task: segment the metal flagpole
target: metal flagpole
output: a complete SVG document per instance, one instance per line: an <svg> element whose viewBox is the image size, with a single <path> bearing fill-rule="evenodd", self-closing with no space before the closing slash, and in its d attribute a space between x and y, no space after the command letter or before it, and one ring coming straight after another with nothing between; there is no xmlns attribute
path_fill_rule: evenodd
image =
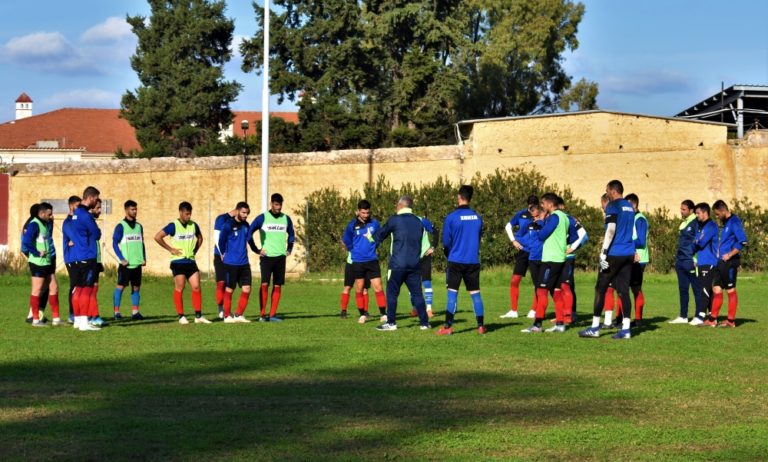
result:
<svg viewBox="0 0 768 462"><path fill-rule="evenodd" d="M270 96L269 85L269 67L270 49L269 45L270 39L270 0L264 0L264 35L263 67L264 71L262 75L263 80L262 91L262 157L261 161L262 181L261 201L262 205L262 210L265 214L268 209L269 159L269 100Z"/></svg>

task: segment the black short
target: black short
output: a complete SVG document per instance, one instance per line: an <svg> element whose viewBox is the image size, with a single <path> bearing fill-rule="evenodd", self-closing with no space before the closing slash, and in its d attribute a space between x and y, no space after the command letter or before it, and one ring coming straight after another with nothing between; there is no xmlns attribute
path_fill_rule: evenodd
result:
<svg viewBox="0 0 768 462"><path fill-rule="evenodd" d="M140 287L142 280L142 266L138 266L134 268L130 268L122 265L118 265L117 276L117 285L125 287L131 286Z"/></svg>
<svg viewBox="0 0 768 462"><path fill-rule="evenodd" d="M352 276L355 280L360 279L372 279L381 278L381 272L378 260L373 260L366 262L353 262L351 266L351 272Z"/></svg>
<svg viewBox="0 0 768 462"><path fill-rule="evenodd" d="M476 291L480 290L480 264L467 264L448 262L447 266L446 283L449 290L458 290L463 279L467 291Z"/></svg>
<svg viewBox="0 0 768 462"><path fill-rule="evenodd" d="M532 281L534 287L538 287L539 279L540 272L542 263L540 260L529 260L528 264L529 266L529 270Z"/></svg>
<svg viewBox="0 0 768 462"><path fill-rule="evenodd" d="M421 258L419 262L421 277L422 281L431 281L432 277L432 256L428 255Z"/></svg>
<svg viewBox="0 0 768 462"><path fill-rule="evenodd" d="M261 284L269 284L271 279L273 284L281 286L285 284L286 260L286 256L275 256L277 257L262 256L260 260Z"/></svg>
<svg viewBox="0 0 768 462"><path fill-rule="evenodd" d="M601 270L598 275L596 290L604 292L610 286L620 294L626 294L629 290L629 284L631 279L632 265L634 262L634 256L608 256L607 259L609 266L607 270Z"/></svg>
<svg viewBox="0 0 768 462"><path fill-rule="evenodd" d="M566 258L561 274L559 282L561 284L567 284L572 287L574 279L573 280L575 268L575 258Z"/></svg>
<svg viewBox="0 0 768 462"><path fill-rule="evenodd" d="M529 264L529 252L520 250L515 256L515 263L513 271L513 275L525 276L526 271L528 270Z"/></svg>
<svg viewBox="0 0 768 462"><path fill-rule="evenodd" d="M637 262L634 262L632 268L630 282L630 287L641 288L643 283L644 272L646 264L641 264Z"/></svg>
<svg viewBox="0 0 768 462"><path fill-rule="evenodd" d="M696 267L697 278L702 290L702 296L704 297L708 312L711 304L712 291L714 279L717 272L715 265L701 265Z"/></svg>
<svg viewBox="0 0 768 462"><path fill-rule="evenodd" d="M252 274L250 264L238 265L232 265L224 264L226 288L234 289L238 284L241 288L244 286L252 286Z"/></svg>
<svg viewBox="0 0 768 462"><path fill-rule="evenodd" d="M226 279L226 273L222 259L220 255L214 255L213 263L215 275L215 282L224 282Z"/></svg>
<svg viewBox="0 0 768 462"><path fill-rule="evenodd" d="M736 285L738 270L740 263L740 258L724 261L719 259L714 272L713 285L726 290L734 289Z"/></svg>
<svg viewBox="0 0 768 462"><path fill-rule="evenodd" d="M97 263L93 260L88 261L79 261L71 263L69 267L71 280L74 287L93 287L96 282L98 273L97 270Z"/></svg>
<svg viewBox="0 0 768 462"><path fill-rule="evenodd" d="M192 262L176 263L173 262L170 264L170 268L174 277L181 275L185 276L188 279L194 275L194 274L199 272L196 262Z"/></svg>
<svg viewBox="0 0 768 462"><path fill-rule="evenodd" d="M355 279L352 275L352 263L346 263L344 273L344 287L353 287L355 283ZM364 280L364 288L369 290L370 286L370 279L366 278Z"/></svg>
<svg viewBox="0 0 768 462"><path fill-rule="evenodd" d="M546 289L549 291L559 288L559 284L562 272L565 264L561 262L542 262L539 272L538 283L537 287Z"/></svg>
<svg viewBox="0 0 768 462"><path fill-rule="evenodd" d="M51 275L55 273L55 266L52 264L40 266L33 263L28 263L30 271L32 277L44 278Z"/></svg>

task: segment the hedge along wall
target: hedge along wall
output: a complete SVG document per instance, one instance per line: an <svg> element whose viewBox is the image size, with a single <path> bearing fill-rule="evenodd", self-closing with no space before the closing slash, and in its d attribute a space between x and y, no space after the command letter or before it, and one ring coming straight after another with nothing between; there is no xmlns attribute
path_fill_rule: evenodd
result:
<svg viewBox="0 0 768 462"><path fill-rule="evenodd" d="M297 240L308 250L304 258L310 271L340 271L346 260L346 252L341 244L341 236L346 225L354 216L357 202L364 197L372 203L372 216L382 222L395 212L395 205L400 195L409 194L414 198L414 213L429 218L442 233L442 220L456 207L456 194L459 184L442 177L433 182L417 186L407 183L395 188L382 176L372 184L366 184L362 191L341 192L334 188L322 188L307 196L303 205L294 210L294 216L299 217ZM536 170L513 168L482 176L478 174L470 182L475 188L472 206L483 218L485 226L481 247L481 261L484 266L506 266L511 268L515 252L503 228L514 213L525 207L528 195L554 192L564 198L568 213L577 218L587 230L589 237L587 244L577 252L576 267L586 270L597 270L599 246L602 242L604 223L602 209L588 205L583 199L574 197L571 190L548 182L547 178ZM674 269L674 265L680 219L667 209L656 209L645 213L649 221L649 238L651 257L650 270L656 272L668 272ZM742 218L749 241L748 249L743 253L742 268L761 271L768 267L768 241L765 230L768 223L768 212L744 199L730 203L731 210ZM435 269L442 270L445 266L445 256L438 241L434 261ZM386 262L389 245L379 247L379 257ZM644 199L640 196L640 209Z"/></svg>

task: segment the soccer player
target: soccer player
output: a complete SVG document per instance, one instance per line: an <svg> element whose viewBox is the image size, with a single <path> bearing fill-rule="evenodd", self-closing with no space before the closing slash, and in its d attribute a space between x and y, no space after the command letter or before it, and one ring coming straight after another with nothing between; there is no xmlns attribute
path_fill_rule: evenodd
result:
<svg viewBox="0 0 768 462"><path fill-rule="evenodd" d="M708 326L727 327L734 328L736 312L738 307L738 297L736 287L738 269L740 265L741 251L747 244L747 240L742 223L739 217L731 213L726 203L718 199L713 205L713 211L715 215L722 224L718 249L718 259L716 269L714 273L712 309L708 319L703 325ZM728 295L728 318L717 325L717 320L723 301L723 289Z"/></svg>
<svg viewBox="0 0 768 462"><path fill-rule="evenodd" d="M506 232L512 244L518 251L515 257L515 264L510 283L510 310L499 317L504 318L515 318L519 317L518 310L518 304L521 280L525 275L529 265L529 258L530 250L522 240L527 235L528 231L527 227L533 220L530 210L532 206L539 206L539 198L535 195L530 195L527 200L527 207L517 212L510 220L505 227ZM531 309L528 314L528 318L535 318L536 297L536 287L534 284L534 298Z"/></svg>
<svg viewBox="0 0 768 462"><path fill-rule="evenodd" d="M220 215L215 218L213 231L214 255L213 261L216 285L216 301L218 312L219 319L224 319L224 300L226 285L226 273L222 262L220 250L218 246L221 230L230 223L239 212L236 208Z"/></svg>
<svg viewBox="0 0 768 462"><path fill-rule="evenodd" d="M458 290L462 281L471 298L477 322L479 335L485 334L487 330L484 324L484 309L480 289L480 263L479 259L480 241L483 229L483 221L479 214L470 208L470 204L473 194L473 187L469 185L463 185L458 189L457 199L458 207L445 218L442 241L447 260L447 272L446 276L447 294L446 321L444 326L439 329L438 335L449 335L453 333L452 325L457 308Z"/></svg>
<svg viewBox="0 0 768 462"><path fill-rule="evenodd" d="M563 292L563 300L565 303L565 324L571 324L575 323L577 318L576 311L576 250L588 241L587 231L578 220L568 213L565 209L565 202L562 197L558 197L558 201L557 208L561 210L568 218L568 247L565 251L565 264L560 280L560 284L568 284L570 291L570 298L567 292Z"/></svg>
<svg viewBox="0 0 768 462"><path fill-rule="evenodd" d="M140 289L142 281L142 269L146 264L146 251L142 226L137 220L137 203L131 199L124 203L125 218L118 223L113 232L112 247L119 262L116 287L113 296L114 319L118 320L122 318L120 311L121 299L124 288L129 285L131 289L132 320L140 320L144 319L140 312Z"/></svg>
<svg viewBox="0 0 768 462"><path fill-rule="evenodd" d="M363 288L365 279L369 279L374 290L376 301L381 317L381 323L387 323L386 310L387 303L381 282L381 274L376 247L373 237L380 227L379 221L370 217L371 203L364 199L357 203L357 216L348 223L342 236L342 240L346 248L350 253L352 264L351 270L355 283L356 301L358 310L362 310L358 323L364 324L368 317L368 308L363 299Z"/></svg>
<svg viewBox="0 0 768 462"><path fill-rule="evenodd" d="M679 226L678 244L676 254L675 267L678 283L680 305L679 316L667 322L673 324L688 324L689 286L693 289L696 313L701 312L701 287L696 274L694 242L698 231L698 227L694 211L695 206L692 200L684 200L680 206L680 212L683 220Z"/></svg>
<svg viewBox="0 0 768 462"><path fill-rule="evenodd" d="M49 294L47 285L42 286L39 296L39 307L38 311L39 315L39 321L44 325L46 322L44 311ZM23 241L24 234L26 233L29 226L38 216L40 204L35 203L30 208L30 214L23 226L20 241ZM33 309L30 303L28 314L25 322L32 324L34 320L33 313ZM55 271L56 264L55 259L55 252L51 257L51 263L53 266ZM22 253L25 257L29 258L29 253L22 249ZM53 219L51 216L50 224L49 228L53 229ZM51 249L55 249L55 246L51 245ZM49 236L50 239L52 244L52 236Z"/></svg>
<svg viewBox="0 0 768 462"><path fill-rule="evenodd" d="M406 284L418 314L421 329L426 330L430 328L421 286L421 271L420 264L425 227L421 219L412 213L413 199L409 196L401 196L397 204L397 214L389 218L381 228L374 235L375 244L379 245L392 234L391 255L389 261L389 268L387 286L387 321L376 328L380 331L397 331L396 318L397 301L402 284Z"/></svg>
<svg viewBox="0 0 768 462"><path fill-rule="evenodd" d="M634 230L633 237L635 248L635 260L633 264L630 282L630 289L634 297L635 315L635 327L642 327L643 314L645 299L642 291L643 277L646 266L649 262L648 233L648 223L647 219L643 213L639 211L639 199L636 194L632 193L626 196L626 200L630 202L635 212Z"/></svg>
<svg viewBox="0 0 768 462"><path fill-rule="evenodd" d="M74 324L73 295L75 289L74 280L71 264L75 261L72 256L71 248L73 245L72 229L71 229L74 213L76 209L81 203L81 198L74 195L69 197L68 201L69 209L69 213L62 224L63 246L62 245L64 262L70 281L70 285L68 293L69 315L69 322Z"/></svg>
<svg viewBox="0 0 768 462"><path fill-rule="evenodd" d="M281 288L285 283L286 259L292 252L295 239L294 227L291 218L282 212L283 196L276 192L270 197L271 206L270 210L257 216L248 229L249 239L257 229L260 233L261 248L254 251L260 255L261 286L260 291L260 305L261 311L260 322L279 322L283 320L276 316L281 294ZM266 316L266 310L267 298L270 280L273 284L269 317Z"/></svg>
<svg viewBox="0 0 768 462"><path fill-rule="evenodd" d="M704 324L706 315L712 310L713 287L714 274L716 270L719 233L718 227L710 218L711 209L708 203L700 203L695 206L695 214L697 218L697 233L693 244L693 248L696 255L697 271L697 278L701 289L700 304L695 315L688 324L695 326L700 326Z"/></svg>
<svg viewBox="0 0 768 462"><path fill-rule="evenodd" d="M174 302L180 324L185 325L190 324L184 314L183 303L183 291L188 281L190 285L192 294L192 303L195 314L195 324L211 324L209 320L202 316L202 297L200 285L200 273L195 260L195 256L203 242L203 237L198 224L191 219L192 211L192 205L185 201L179 204L179 218L158 231L154 238L157 243L171 254L171 262L170 266L174 279ZM165 240L165 236L170 236L170 246Z"/></svg>
<svg viewBox="0 0 768 462"><path fill-rule="evenodd" d="M31 275L31 286L30 305L32 309L32 326L37 327L46 326L40 320L39 314L41 293L44 286L48 288L48 298L51 306L54 326L64 325L59 316L58 286L55 274L55 267L52 260L53 250L53 243L51 236L53 230L52 221L52 205L44 202L39 204L37 215L26 228L22 241L22 251L28 255L29 266Z"/></svg>
<svg viewBox="0 0 768 462"><path fill-rule="evenodd" d="M90 210L96 206L100 193L94 186L88 186L83 193L81 203L75 208L70 226L65 238L70 237L72 245L70 249L72 261L70 273L74 283L72 298L75 321L73 326L81 331L93 331L100 330L100 328L88 322L88 318L91 301L93 295L98 269L97 259L98 253L98 242L101 237L101 232Z"/></svg>
<svg viewBox="0 0 768 462"><path fill-rule="evenodd" d="M549 295L550 292L555 303L556 325L548 329L547 332L565 332L565 316L566 306L563 293L568 292L568 308L570 312L570 287L567 282L561 282L561 274L565 265L568 234L570 223L566 214L558 208L558 196L553 193L545 193L541 198L541 205L548 215L536 238L543 243L542 254L542 262L538 277L536 317L532 326L521 331L525 333L542 333L542 323L545 317Z"/></svg>
<svg viewBox="0 0 768 462"><path fill-rule="evenodd" d="M344 286L341 295L340 305L341 307L341 319L347 319L347 310L351 291L355 285L355 280L352 274L352 268L351 253L347 251L347 258L345 263L344 276ZM366 313L369 302L368 297L368 291L370 288L370 279L366 278L364 281L363 292L363 306L367 309L359 308L358 309L362 317ZM341 244L345 251L346 249L342 241Z"/></svg>
<svg viewBox="0 0 768 462"><path fill-rule="evenodd" d="M256 247L251 236L248 232L249 226L247 219L250 212L250 206L245 202L239 202L235 209L237 213L234 218L225 223L220 230L218 245L224 269L226 286L223 303L224 323L247 323L252 322L243 316L247 306L252 286L252 274L248 256L248 245L256 253ZM232 314L232 299L234 290L239 284L241 291L234 318Z"/></svg>
<svg viewBox="0 0 768 462"><path fill-rule="evenodd" d="M612 180L607 184L606 193L610 200L605 209L605 233L599 261L601 270L598 275L594 305L592 326L579 332L579 337L591 337L596 338L600 336L600 318L605 302L605 297L609 284L612 284L620 299L623 312L622 328L612 337L616 339L630 339L631 303L629 296L629 286L635 253L635 246L633 237L635 216L634 208L623 196L623 184L618 180Z"/></svg>
<svg viewBox="0 0 768 462"><path fill-rule="evenodd" d="M421 220L424 230L420 252L421 257L419 262L421 277L421 282L423 289L428 319L433 317L432 307L433 299L432 276L432 258L434 251L434 247L432 242L436 242L436 230L431 221L424 217L417 217ZM417 317L416 300L411 294L412 317Z"/></svg>
<svg viewBox="0 0 768 462"><path fill-rule="evenodd" d="M534 204L529 207L532 220L529 221L526 227L527 236L521 235L520 241L528 250L528 268L534 288L534 304L536 301L536 296L535 292L538 287L541 268L542 264L543 242L538 238L538 234L542 227L547 214L540 204Z"/></svg>
<svg viewBox="0 0 768 462"><path fill-rule="evenodd" d="M94 284L89 303L88 312L88 322L93 325L99 327L103 327L107 325L100 316L97 296L99 288L99 274L105 271L102 260L101 242L98 238L96 241L96 268L94 276ZM94 219L97 220L100 216L102 208L102 200L98 198L90 212Z"/></svg>

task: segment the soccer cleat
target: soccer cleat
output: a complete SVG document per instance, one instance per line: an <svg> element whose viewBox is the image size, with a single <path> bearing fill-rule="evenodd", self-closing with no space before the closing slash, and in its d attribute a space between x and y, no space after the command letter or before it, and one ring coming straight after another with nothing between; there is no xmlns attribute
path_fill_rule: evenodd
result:
<svg viewBox="0 0 768 462"><path fill-rule="evenodd" d="M536 317L536 311L534 310L530 310L527 315L527 318L531 319L535 319Z"/></svg>
<svg viewBox="0 0 768 462"><path fill-rule="evenodd" d="M270 318L264 316L260 316L258 320L258 322L269 322Z"/></svg>
<svg viewBox="0 0 768 462"><path fill-rule="evenodd" d="M500 316L500 318L506 319L509 318L518 318L519 316L518 312L515 310L509 310L508 312Z"/></svg>
<svg viewBox="0 0 768 462"><path fill-rule="evenodd" d="M382 315L380 319L380 322L385 323L385 324L389 322L388 321L387 315Z"/></svg>
<svg viewBox="0 0 768 462"><path fill-rule="evenodd" d="M545 332L550 333L561 333L566 331L566 329L565 325L555 325L545 330Z"/></svg>
<svg viewBox="0 0 768 462"><path fill-rule="evenodd" d="M438 330L437 335L445 336L446 335L452 335L453 333L452 327L444 326L443 326Z"/></svg>
<svg viewBox="0 0 768 462"><path fill-rule="evenodd" d="M269 320L269 322L281 322L284 320L275 316L272 317L268 318Z"/></svg>
<svg viewBox="0 0 768 462"><path fill-rule="evenodd" d="M47 324L39 320L33 320L31 324L34 327L47 327Z"/></svg>
<svg viewBox="0 0 768 462"><path fill-rule="evenodd" d="M615 329L616 327L616 325L614 324L607 324L603 323L601 326L602 329Z"/></svg>
<svg viewBox="0 0 768 462"><path fill-rule="evenodd" d="M178 320L179 324L184 325L188 325L189 323L188 319L184 316L180 316Z"/></svg>
<svg viewBox="0 0 768 462"><path fill-rule="evenodd" d="M617 340L622 339L630 339L631 337L631 333L629 329L622 329L618 331L610 338Z"/></svg>
<svg viewBox="0 0 768 462"><path fill-rule="evenodd" d="M113 317L115 321L123 319L123 318L120 312L115 312Z"/></svg>
<svg viewBox="0 0 768 462"><path fill-rule="evenodd" d="M689 323L689 325L696 326L702 325L704 322L704 320L702 318L698 317L694 317Z"/></svg>
<svg viewBox="0 0 768 462"><path fill-rule="evenodd" d="M224 311L223 307L217 307L218 309L218 317L223 320L225 317Z"/></svg>
<svg viewBox="0 0 768 462"><path fill-rule="evenodd" d="M579 331L579 337L588 338L599 338L600 336L600 328L598 327L592 327Z"/></svg>
<svg viewBox="0 0 768 462"><path fill-rule="evenodd" d="M365 323L367 320L368 316L366 315L361 315L358 320L358 324L365 324Z"/></svg>
<svg viewBox="0 0 768 462"><path fill-rule="evenodd" d="M132 320L142 320L146 319L140 314L142 313L139 312L132 314L131 317Z"/></svg>
<svg viewBox="0 0 768 462"><path fill-rule="evenodd" d="M55 326L63 326L67 324L66 321L63 320L59 318L54 318L52 322L52 325Z"/></svg>
<svg viewBox="0 0 768 462"><path fill-rule="evenodd" d="M418 315L418 313L416 309L414 307L411 311L410 316L413 317L417 317Z"/></svg>
<svg viewBox="0 0 768 462"><path fill-rule="evenodd" d="M688 324L688 319L683 317L678 317L674 319L667 322L670 324Z"/></svg>
<svg viewBox="0 0 768 462"><path fill-rule="evenodd" d="M717 325L718 328L734 328L736 327L735 322L736 321L724 320Z"/></svg>
<svg viewBox="0 0 768 462"><path fill-rule="evenodd" d="M98 327L103 327L107 326L107 324L103 319L98 316L96 317L90 321L90 323Z"/></svg>
<svg viewBox="0 0 768 462"><path fill-rule="evenodd" d="M376 327L376 330L381 331L393 331L397 330L397 325L395 324L385 323Z"/></svg>
<svg viewBox="0 0 768 462"><path fill-rule="evenodd" d="M246 318L242 315L238 316L236 316L234 317L232 322L239 323L250 323L251 321Z"/></svg>
<svg viewBox="0 0 768 462"><path fill-rule="evenodd" d="M699 327L713 327L711 328L717 327L717 321L715 320L710 320L708 319L699 324Z"/></svg>
<svg viewBox="0 0 768 462"><path fill-rule="evenodd" d="M78 326L79 331L97 331L101 330L101 328L97 326L91 324L87 322L83 323L82 323Z"/></svg>
<svg viewBox="0 0 768 462"><path fill-rule="evenodd" d="M211 324L211 321L202 316L200 317L196 317L194 322L196 323L194 324Z"/></svg>
<svg viewBox="0 0 768 462"><path fill-rule="evenodd" d="M33 318L34 317L30 316L25 319L25 321L26 323L31 324L33 323Z"/></svg>
<svg viewBox="0 0 768 462"><path fill-rule="evenodd" d="M67 320L68 323L70 324L74 324L75 322L75 320L74 315L72 315L70 314Z"/></svg>
<svg viewBox="0 0 768 462"><path fill-rule="evenodd" d="M637 319L631 322L631 327L639 328L643 327L643 320L641 319Z"/></svg>
<svg viewBox="0 0 768 462"><path fill-rule="evenodd" d="M235 318L231 317L233 316L227 316L229 317L225 317L223 320L224 323L236 323Z"/></svg>
<svg viewBox="0 0 768 462"><path fill-rule="evenodd" d="M542 328L540 326L532 325L531 326L527 328L520 331L522 333L540 333L542 332Z"/></svg>
<svg viewBox="0 0 768 462"><path fill-rule="evenodd" d="M420 330L428 330L432 327L428 324L424 325L420 325Z"/></svg>
<svg viewBox="0 0 768 462"><path fill-rule="evenodd" d="M342 310L341 313L340 318L342 319L346 319L348 318L348 314L346 310Z"/></svg>
<svg viewBox="0 0 768 462"><path fill-rule="evenodd" d="M479 335L483 335L487 333L487 330L485 326L479 326L477 331Z"/></svg>

